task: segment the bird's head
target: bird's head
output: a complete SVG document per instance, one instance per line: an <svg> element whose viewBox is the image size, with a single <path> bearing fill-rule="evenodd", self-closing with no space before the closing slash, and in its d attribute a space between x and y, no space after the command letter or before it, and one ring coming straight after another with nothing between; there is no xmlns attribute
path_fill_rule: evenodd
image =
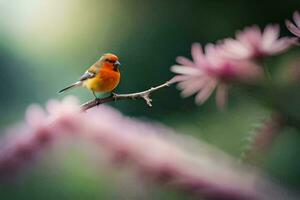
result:
<svg viewBox="0 0 300 200"><path fill-rule="evenodd" d="M111 68L112 69L116 71L120 70L119 69L120 64L121 65L117 56L113 54L109 53L105 54L100 58L100 61L103 67Z"/></svg>

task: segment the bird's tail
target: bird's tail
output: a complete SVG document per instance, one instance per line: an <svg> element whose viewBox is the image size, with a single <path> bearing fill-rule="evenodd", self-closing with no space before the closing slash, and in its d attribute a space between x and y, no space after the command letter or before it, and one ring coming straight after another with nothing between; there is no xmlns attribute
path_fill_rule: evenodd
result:
<svg viewBox="0 0 300 200"><path fill-rule="evenodd" d="M82 85L82 83L83 82L79 81L77 82L76 82L69 86L59 91L58 92L58 93L62 93L68 90Z"/></svg>

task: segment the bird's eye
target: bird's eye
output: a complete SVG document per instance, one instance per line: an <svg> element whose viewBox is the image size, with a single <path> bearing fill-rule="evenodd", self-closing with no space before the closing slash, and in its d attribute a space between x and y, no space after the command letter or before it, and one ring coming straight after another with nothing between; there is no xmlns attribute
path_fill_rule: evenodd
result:
<svg viewBox="0 0 300 200"><path fill-rule="evenodd" d="M105 59L105 62L113 63L114 62L110 59Z"/></svg>

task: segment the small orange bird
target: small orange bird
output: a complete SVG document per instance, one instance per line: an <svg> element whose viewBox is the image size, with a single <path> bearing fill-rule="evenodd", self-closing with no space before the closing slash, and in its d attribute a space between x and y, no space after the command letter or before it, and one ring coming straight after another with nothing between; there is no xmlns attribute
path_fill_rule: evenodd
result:
<svg viewBox="0 0 300 200"><path fill-rule="evenodd" d="M82 75L78 81L63 89L58 92L62 93L69 89L77 87L82 86L92 91L96 99L97 97L94 92L102 92L104 93L113 91L117 86L119 84L120 78L120 70L119 72L120 63L118 57L115 55L110 53L106 53L108 54L105 54L95 63Z"/></svg>

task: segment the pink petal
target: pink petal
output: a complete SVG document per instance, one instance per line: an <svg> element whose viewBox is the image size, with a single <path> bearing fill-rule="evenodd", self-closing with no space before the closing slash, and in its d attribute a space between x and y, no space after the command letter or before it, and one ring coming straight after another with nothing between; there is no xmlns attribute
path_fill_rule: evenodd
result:
<svg viewBox="0 0 300 200"><path fill-rule="evenodd" d="M279 26L277 25L268 25L265 29L263 33L262 40L262 46L263 50L267 51L271 49L272 48L272 44L276 41L279 36Z"/></svg>
<svg viewBox="0 0 300 200"><path fill-rule="evenodd" d="M206 67L212 67L210 66L209 65L218 61L220 57L220 47L216 45L210 43L205 46L206 60L206 64L207 62Z"/></svg>
<svg viewBox="0 0 300 200"><path fill-rule="evenodd" d="M260 28L257 26L251 26L253 27L249 27L245 28L243 32L239 32L237 35L237 39L241 41L246 47L250 49L254 47L254 46L258 46L262 38L262 34Z"/></svg>
<svg viewBox="0 0 300 200"><path fill-rule="evenodd" d="M177 87L181 90L183 90L187 88L193 87L198 84L195 83L198 83L198 80L202 80L202 78L199 79L198 77L196 78L191 78L187 80L185 80L177 84Z"/></svg>
<svg viewBox="0 0 300 200"><path fill-rule="evenodd" d="M300 37L300 28L296 27L291 21L287 20L286 21L286 25L290 32L299 37Z"/></svg>
<svg viewBox="0 0 300 200"><path fill-rule="evenodd" d="M202 104L208 99L215 88L217 84L217 81L212 79L211 81L207 83L207 84L196 96L195 100L197 104Z"/></svg>
<svg viewBox="0 0 300 200"><path fill-rule="evenodd" d="M186 66L175 65L171 67L171 71L175 73L186 75L190 75L194 76L197 75L202 74L201 70L198 69L198 68Z"/></svg>
<svg viewBox="0 0 300 200"><path fill-rule="evenodd" d="M248 57L250 53L248 48L238 41L233 39L225 39L224 41L223 50L222 54L226 57L227 57L234 59L244 59Z"/></svg>
<svg viewBox="0 0 300 200"><path fill-rule="evenodd" d="M179 64L186 66L195 66L195 65L191 60L186 58L182 56L180 56L176 58L176 62Z"/></svg>
<svg viewBox="0 0 300 200"><path fill-rule="evenodd" d="M277 54L281 53L286 50L293 44L295 43L296 45L296 40L292 38L287 37L283 37L285 38L282 38L275 43L273 44L272 49L272 54Z"/></svg>
<svg viewBox="0 0 300 200"><path fill-rule="evenodd" d="M169 82L172 84L178 82L184 81L190 79L190 76L184 75L177 75L173 77Z"/></svg>
<svg viewBox="0 0 300 200"><path fill-rule="evenodd" d="M293 18L295 23L298 27L299 29L300 27L300 13L296 11L295 13L294 11Z"/></svg>
<svg viewBox="0 0 300 200"><path fill-rule="evenodd" d="M196 65L200 65L204 58L203 49L202 51L202 46L198 43L194 43L193 45L192 43L192 47L191 51L193 59Z"/></svg>
<svg viewBox="0 0 300 200"><path fill-rule="evenodd" d="M183 98L184 97L187 97L192 95L199 91L205 86L206 82L207 79L203 78L205 79L196 80L192 80L187 84L186 85L183 90L181 94Z"/></svg>

